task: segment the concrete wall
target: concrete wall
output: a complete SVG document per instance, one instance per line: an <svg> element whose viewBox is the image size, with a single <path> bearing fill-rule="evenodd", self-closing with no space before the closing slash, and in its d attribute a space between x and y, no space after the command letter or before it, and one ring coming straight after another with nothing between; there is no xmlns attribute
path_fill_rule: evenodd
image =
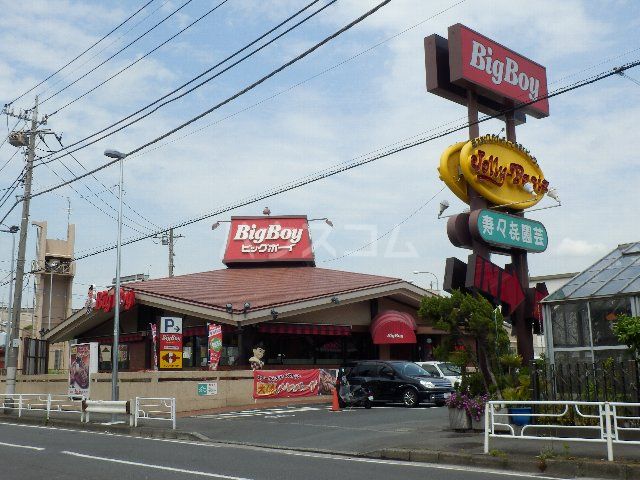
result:
<svg viewBox="0 0 640 480"><path fill-rule="evenodd" d="M158 372L123 372L119 374L121 399L132 399L136 397L175 397L177 412L212 409L222 407L254 404L253 394L253 372L249 370L215 372L200 371ZM38 375L24 376L18 375L16 389L16 393L67 394L68 375ZM111 373L100 373L91 375L90 398L96 400L109 400L111 396ZM199 396L197 392L198 382L218 382L218 395ZM267 405L281 401L284 399L258 400L254 405ZM0 391L4 392L5 377L0 377ZM285 399L290 403L296 403L298 399ZM300 401L308 401L308 397L303 397ZM318 397L319 401L324 401L324 397Z"/></svg>

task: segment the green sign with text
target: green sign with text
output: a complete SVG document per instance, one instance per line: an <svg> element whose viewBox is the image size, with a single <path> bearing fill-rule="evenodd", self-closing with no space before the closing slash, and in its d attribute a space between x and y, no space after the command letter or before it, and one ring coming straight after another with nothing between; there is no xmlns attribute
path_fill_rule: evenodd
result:
<svg viewBox="0 0 640 480"><path fill-rule="evenodd" d="M546 229L542 223L521 217L491 210L483 209L471 218L472 230L475 235L486 242L504 248L516 248L536 253L545 251L548 245L548 238Z"/></svg>

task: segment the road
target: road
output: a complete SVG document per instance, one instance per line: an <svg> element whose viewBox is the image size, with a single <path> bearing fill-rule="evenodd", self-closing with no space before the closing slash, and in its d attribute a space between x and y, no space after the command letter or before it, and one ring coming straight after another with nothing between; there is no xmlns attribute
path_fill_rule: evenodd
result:
<svg viewBox="0 0 640 480"><path fill-rule="evenodd" d="M20 480L67 480L71 478L89 478L93 480L136 479L171 480L197 478L211 478L231 480L307 480L348 479L389 480L399 478L406 480L437 480L445 477L449 480L486 480L499 478L504 480L541 479L550 477L428 464L370 459L234 445L151 439L93 432L76 431L57 428L0 422L0 458L1 478Z"/></svg>

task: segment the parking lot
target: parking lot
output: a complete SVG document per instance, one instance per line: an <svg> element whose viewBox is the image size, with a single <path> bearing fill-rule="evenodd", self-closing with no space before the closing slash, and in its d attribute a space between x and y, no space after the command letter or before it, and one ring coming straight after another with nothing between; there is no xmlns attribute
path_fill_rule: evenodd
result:
<svg viewBox="0 0 640 480"><path fill-rule="evenodd" d="M183 418L178 419L178 429L198 432L213 440L245 443L264 446L315 449L340 452L363 453L391 447L413 447L424 444L424 448L441 448L448 445L480 451L483 439L477 434L458 434L448 430L447 408L422 406L415 408L407 408L400 406L377 406L369 410L362 408L347 408L333 413L327 404L261 409L252 409Z"/></svg>

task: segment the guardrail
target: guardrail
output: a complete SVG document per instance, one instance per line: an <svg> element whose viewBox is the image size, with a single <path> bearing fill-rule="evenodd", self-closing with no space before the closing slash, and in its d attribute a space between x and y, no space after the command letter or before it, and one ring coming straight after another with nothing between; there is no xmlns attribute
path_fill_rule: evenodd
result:
<svg viewBox="0 0 640 480"><path fill-rule="evenodd" d="M136 397L132 420L133 426L137 427L139 420L168 421L172 422L172 429L176 430L176 403L175 398L162 398L140 397Z"/></svg>
<svg viewBox="0 0 640 480"><path fill-rule="evenodd" d="M26 411L39 411L46 412L46 418L50 419L50 412L82 414L82 398L75 399L66 395L46 394L0 394L0 398L3 410L17 410L19 418Z"/></svg>
<svg viewBox="0 0 640 480"><path fill-rule="evenodd" d="M88 423L90 420L90 414L93 413L120 415L130 415L130 401L116 401L94 400L86 399L82 401L82 414L81 421Z"/></svg>
<svg viewBox="0 0 640 480"><path fill-rule="evenodd" d="M599 443L606 443L608 460L614 461L613 444L640 445L640 441L622 438L626 432L640 432L640 403L608 402L550 401L489 401L485 408L485 428L484 453L489 453L489 438L500 438L537 439ZM557 437L550 434L559 429L571 429L572 436ZM583 431L592 431L592 438L574 435ZM583 419L584 425L576 425L575 418ZM543 419L559 423L539 423ZM504 433L496 433L496 426ZM523 407L529 407L530 411L523 411ZM631 409L635 410L635 414L627 412ZM573 424L562 424L558 422L569 422ZM511 424L521 425L519 429ZM513 407L520 407L515 412ZM498 420L506 418L506 421L495 421ZM587 413L587 410L591 411L596 413ZM536 435L536 430L542 434Z"/></svg>

